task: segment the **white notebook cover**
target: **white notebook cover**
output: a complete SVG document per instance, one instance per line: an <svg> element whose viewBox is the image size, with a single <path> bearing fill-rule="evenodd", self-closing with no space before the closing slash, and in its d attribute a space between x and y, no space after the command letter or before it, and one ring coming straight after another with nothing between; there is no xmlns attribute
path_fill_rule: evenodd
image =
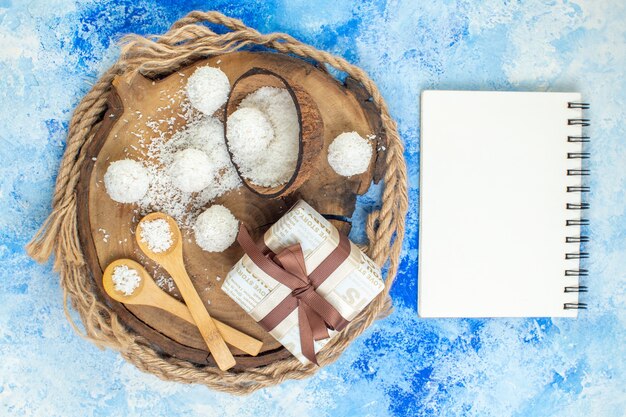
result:
<svg viewBox="0 0 626 417"><path fill-rule="evenodd" d="M568 159L568 153L582 152L581 143L568 142L568 136L582 136L582 126L568 125L568 119L583 119L582 110L568 108L568 102L581 102L579 93L424 91L421 100L420 198L418 289L418 312L421 317L577 317L577 309L564 309L564 303L578 303L578 293L565 293L565 287L578 287L578 276L565 277L565 270L579 270L579 259L566 259L566 253L579 253L580 243L566 243L566 236L580 236L580 226L566 226L566 220L583 218L580 210L566 210L566 203L581 203L581 192L567 192L567 187L581 185L581 176L567 176L567 169L581 169L581 159Z"/></svg>

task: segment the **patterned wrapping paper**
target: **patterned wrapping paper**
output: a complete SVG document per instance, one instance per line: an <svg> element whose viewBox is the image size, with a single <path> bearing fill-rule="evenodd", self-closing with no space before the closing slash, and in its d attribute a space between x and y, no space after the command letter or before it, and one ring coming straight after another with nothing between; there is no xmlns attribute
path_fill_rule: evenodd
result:
<svg viewBox="0 0 626 417"><path fill-rule="evenodd" d="M297 203L264 234L265 245L273 252L277 253L293 244L300 244L303 251L307 274L313 271L339 245L339 233L337 229L305 202L301 200ZM371 302L383 289L384 285L379 267L355 245L350 241L350 255L315 291L327 300L346 320L351 320ZM258 322L266 316L282 301L291 294L291 290L267 274L251 261L249 255L244 255L233 267L224 281L221 289ZM302 355L298 314L297 308L274 328L269 333L305 365L309 360ZM317 353L337 332L329 330L330 338L314 341L314 349Z"/></svg>

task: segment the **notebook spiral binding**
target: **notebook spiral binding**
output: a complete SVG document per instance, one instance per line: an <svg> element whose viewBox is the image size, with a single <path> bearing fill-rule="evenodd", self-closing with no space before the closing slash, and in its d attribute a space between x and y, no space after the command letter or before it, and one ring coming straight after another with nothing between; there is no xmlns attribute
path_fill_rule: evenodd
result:
<svg viewBox="0 0 626 417"><path fill-rule="evenodd" d="M563 272L566 277L584 277L588 276L588 270L580 268L578 269L567 269ZM578 250L577 252L570 252L565 254L565 259L570 260L577 260L589 258L589 253ZM564 286L564 293L584 293L588 292L588 287L584 285L579 285L575 286ZM587 202L581 202L579 203L567 203L566 209L580 211L589 209L591 205ZM567 176L585 177L590 175L590 169L567 169ZM589 242L589 236L579 235L577 236L566 236L566 243L576 243L580 244ZM578 185L580 186L567 186L566 192L570 193L587 193L591 191L589 186ZM581 309L587 309L587 304L582 302L568 302L563 305L564 310ZM567 136L567 142L581 144L590 142L590 136ZM590 159L590 153L588 152L567 152L567 159ZM568 119L568 125L574 125L584 127L590 126L590 120L585 118ZM589 220L584 218L566 220L566 226L585 226L589 225ZM568 102L568 108L586 110L590 109L590 104L582 102Z"/></svg>

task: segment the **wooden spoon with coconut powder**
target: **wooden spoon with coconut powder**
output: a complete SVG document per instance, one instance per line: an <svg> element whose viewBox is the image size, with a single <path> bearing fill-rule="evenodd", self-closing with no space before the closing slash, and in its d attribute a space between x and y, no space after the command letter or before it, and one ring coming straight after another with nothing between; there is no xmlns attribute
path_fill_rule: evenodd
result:
<svg viewBox="0 0 626 417"><path fill-rule="evenodd" d="M158 286L142 265L130 259L119 259L108 265L103 274L103 286L108 295L113 299L124 304L145 305L160 308L192 324L196 325L186 305L169 295ZM217 320L212 319L219 332L227 343L255 357L259 352L262 346L262 342L248 335ZM115 267L124 266L136 271L140 278L139 285L128 295L116 289L113 279Z"/></svg>
<svg viewBox="0 0 626 417"><path fill-rule="evenodd" d="M235 360L198 294L185 268L183 258L183 248L181 232L175 220L163 213L156 212L145 216L139 223L135 234L137 243L145 255L162 266L171 275L185 302L202 336L219 368L224 371L229 369L236 364ZM168 223L172 241L167 248L159 252L153 251L148 243L142 237L142 228L144 224L159 219L163 219Z"/></svg>

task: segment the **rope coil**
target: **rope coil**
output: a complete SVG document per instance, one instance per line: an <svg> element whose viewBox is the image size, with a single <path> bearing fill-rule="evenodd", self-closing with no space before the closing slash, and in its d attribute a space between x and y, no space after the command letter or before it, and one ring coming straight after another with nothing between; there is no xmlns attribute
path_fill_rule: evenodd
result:
<svg viewBox="0 0 626 417"><path fill-rule="evenodd" d="M106 71L75 109L70 124L65 152L59 170L52 202L53 210L26 248L29 255L38 262L45 262L54 252L55 260L54 269L59 272L66 316L76 332L102 348L108 347L119 351L124 358L143 371L151 373L164 380L202 384L212 389L241 395L291 379L303 379L315 373L319 368L313 365L302 365L296 358L288 358L263 367L246 369L236 372L222 371L215 367L203 367L171 357L164 357L139 336L128 331L111 310L93 294L91 277L82 253L78 232L75 194L85 156L84 151L97 131L107 106L107 99L114 77L129 71L138 71L149 77L159 77L207 56L237 51L249 45L260 45L279 52L292 54L334 67L362 83L380 112L382 124L387 140L382 206L367 218L366 231L369 241L366 253L380 266L388 266L384 291L317 355L320 367L334 362L350 343L375 320L389 314L391 307L389 291L398 270L408 203L406 170L402 145L395 122L390 115L386 103L374 83L363 70L334 55L316 49L282 33L263 34L248 27L239 20L214 12L193 11L173 24L165 35L144 37L132 34L124 38L120 59ZM83 334L69 314L68 299L84 324ZM202 24L206 22L225 26L230 32L218 35Z"/></svg>

